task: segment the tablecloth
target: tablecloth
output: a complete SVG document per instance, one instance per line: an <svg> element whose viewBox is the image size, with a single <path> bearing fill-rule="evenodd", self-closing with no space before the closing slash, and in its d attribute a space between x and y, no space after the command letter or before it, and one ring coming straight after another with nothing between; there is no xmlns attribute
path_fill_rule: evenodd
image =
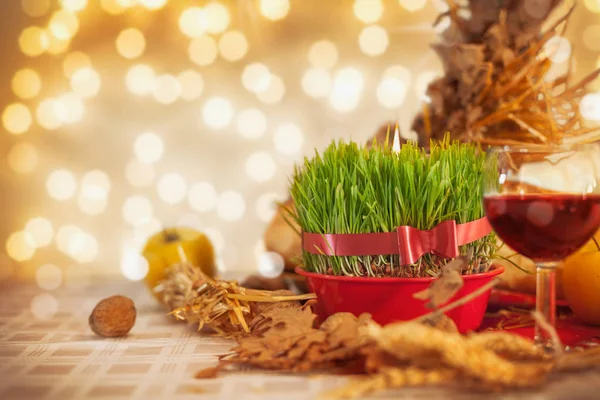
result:
<svg viewBox="0 0 600 400"><path fill-rule="evenodd" d="M323 393L342 384L346 378L329 376L280 375L249 371L243 373L229 374L214 380L194 380L194 373L203 368L215 365L217 355L227 352L233 342L197 332L194 327L173 321L156 303L139 282L98 282L86 287L66 287L47 293L30 284L8 284L0 286L0 399L156 399L221 399L302 400L317 399ZM485 399L496 398L505 400L520 399L536 400L549 399L600 399L600 373L594 371L570 376L552 383L541 391L520 393L490 394L465 393L447 389L423 389L415 388L392 391L372 397L378 399ZM98 300L114 294L127 295L135 301L138 312L137 322L128 337L116 339L101 339L91 333L86 319Z"/></svg>

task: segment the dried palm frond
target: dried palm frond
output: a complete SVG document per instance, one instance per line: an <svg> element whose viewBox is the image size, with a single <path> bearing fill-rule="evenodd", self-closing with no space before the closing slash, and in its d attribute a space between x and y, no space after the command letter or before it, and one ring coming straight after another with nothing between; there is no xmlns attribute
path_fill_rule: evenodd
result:
<svg viewBox="0 0 600 400"><path fill-rule="evenodd" d="M206 326L225 337L236 338L252 334L251 323L266 309L265 304L282 303L287 303L286 307L292 306L301 307L299 301L313 299L317 296L313 294L295 295L288 291L267 291L247 289L239 286L237 281L229 281L214 279L206 275L198 268L188 263L182 263L171 266L167 271L167 278L158 285L156 289L166 305L172 310L171 314L180 320L199 324L199 330Z"/></svg>
<svg viewBox="0 0 600 400"><path fill-rule="evenodd" d="M586 126L578 105L587 91L587 86L599 76L600 70L591 74L578 83L571 85L571 71L557 77L548 75L556 49L552 47L554 38L562 36L572 13L572 9L545 32L540 33L542 25L562 0L545 1L547 7L533 14L524 1L516 0L497 1L483 0L469 0L468 5L461 6L449 0L450 10L441 16L450 18L451 25L444 35L442 43L434 46L444 65L445 75L428 86L427 100L420 115L413 121L413 128L419 135L421 144L426 146L431 138L440 139L449 130L456 139L479 142L484 145L536 144L543 145L572 142L589 142L600 139L598 128ZM470 11L470 18L460 16L464 11Z"/></svg>

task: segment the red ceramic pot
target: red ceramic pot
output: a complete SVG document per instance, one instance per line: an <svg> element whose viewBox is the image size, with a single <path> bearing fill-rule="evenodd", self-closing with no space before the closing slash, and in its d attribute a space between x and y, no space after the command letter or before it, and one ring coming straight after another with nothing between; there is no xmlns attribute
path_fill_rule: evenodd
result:
<svg viewBox="0 0 600 400"><path fill-rule="evenodd" d="M430 312L425 306L424 301L413 298L414 294L427 288L437 278L380 278L336 276L312 273L297 267L296 272L306 278L311 291L317 294L316 314L322 320L335 313L342 312L349 312L357 316L363 313L368 313L372 315L373 320L382 325L397 321L407 321L418 317ZM461 333L466 333L477 329L482 323L490 295L489 291L466 304L449 311L446 315L453 320ZM468 275L463 275L464 285L450 302L471 293L492 280L496 276L505 271L502 266L495 265L487 273Z"/></svg>

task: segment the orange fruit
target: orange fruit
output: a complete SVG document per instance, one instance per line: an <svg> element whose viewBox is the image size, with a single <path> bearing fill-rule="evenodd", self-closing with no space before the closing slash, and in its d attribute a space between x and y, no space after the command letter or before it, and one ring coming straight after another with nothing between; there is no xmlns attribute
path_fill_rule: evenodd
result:
<svg viewBox="0 0 600 400"><path fill-rule="evenodd" d="M216 276L216 269L214 248L208 237L204 234L190 228L174 228L170 229L166 229L150 237L142 250L142 254L149 264L149 269L145 279L146 286L151 290L162 280L166 278L166 270L168 266L186 261L199 268L206 274L211 277ZM155 297L159 298L154 292Z"/></svg>
<svg viewBox="0 0 600 400"><path fill-rule="evenodd" d="M600 250L593 241L591 241L575 254L566 259L563 265L562 272L562 284L565 297L570 307L582 322L592 325L600 325Z"/></svg>

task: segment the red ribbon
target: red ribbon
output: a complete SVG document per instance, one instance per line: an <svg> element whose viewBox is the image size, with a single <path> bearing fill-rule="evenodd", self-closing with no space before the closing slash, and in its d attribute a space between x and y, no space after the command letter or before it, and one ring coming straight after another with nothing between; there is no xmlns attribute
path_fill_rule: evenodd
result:
<svg viewBox="0 0 600 400"><path fill-rule="evenodd" d="M405 265L414 263L422 256L427 253L432 253L445 258L455 258L459 256L459 247L482 238L491 233L492 229L486 217L474 221L457 225L454 220L442 222L430 230L421 230L408 226L400 226L393 232L353 234L333 234L303 233L303 247L305 251L315 254L322 254L330 256L358 256L400 254L401 263Z"/></svg>

